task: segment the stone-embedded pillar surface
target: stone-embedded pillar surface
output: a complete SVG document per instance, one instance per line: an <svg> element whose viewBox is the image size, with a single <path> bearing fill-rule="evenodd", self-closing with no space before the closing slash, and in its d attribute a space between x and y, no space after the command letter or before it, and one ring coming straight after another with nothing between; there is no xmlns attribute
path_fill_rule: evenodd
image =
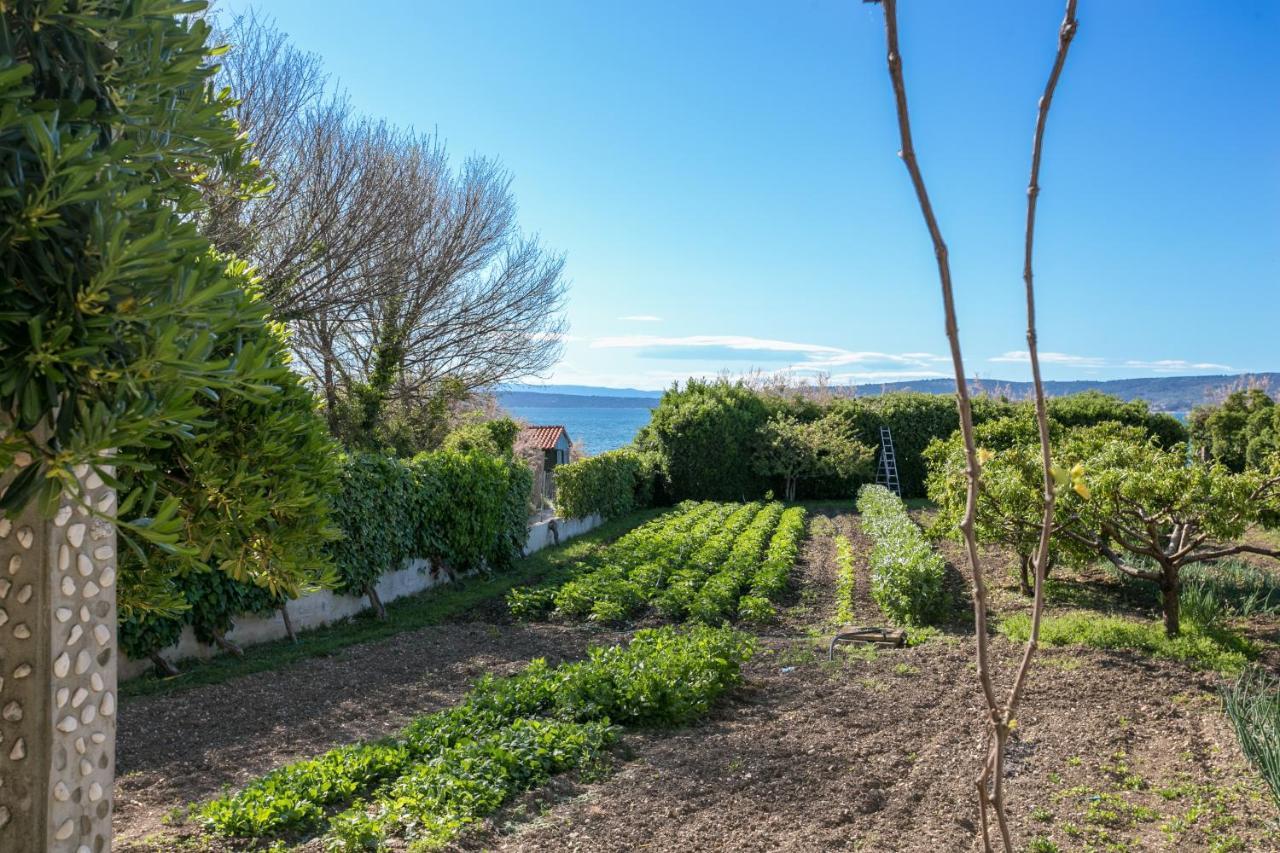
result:
<svg viewBox="0 0 1280 853"><path fill-rule="evenodd" d="M79 853L105 853L109 850L116 722L116 542L114 527L80 507L64 503L52 520L31 509L15 520L0 519L0 851ZM115 494L91 470L80 473L90 501L103 513L114 514Z"/></svg>

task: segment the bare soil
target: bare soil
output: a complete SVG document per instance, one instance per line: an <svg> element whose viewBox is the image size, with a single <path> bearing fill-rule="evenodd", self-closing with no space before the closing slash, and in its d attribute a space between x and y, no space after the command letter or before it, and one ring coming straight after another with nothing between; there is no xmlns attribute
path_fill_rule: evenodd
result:
<svg viewBox="0 0 1280 853"><path fill-rule="evenodd" d="M745 683L700 724L679 730L626 732L606 771L564 776L526 794L458 839L458 850L543 851L713 850L754 851L964 851L976 849L974 778L982 747L971 631L959 613L956 627L919 647L880 651L851 649L826 662L826 645L834 615L834 550L828 527L826 534L810 536L796 571L796 592L779 625L762 632L760 655L744 670ZM1216 695L1220 677L1127 653L1055 648L1042 653L1033 669L1009 762L1008 799L1018 849L1043 836L1062 850L1280 851L1276 809L1242 756ZM511 672L533 657L573 658L590 642L613 642L623 636L555 625L525 626L471 621L422 630L281 670L179 694L132 700L121 709L117 827L121 850L227 850L161 818L171 810L284 763L352 740L393 732L410 718L456 701L473 678L486 671ZM859 561L854 610L869 625L883 621L869 595L866 560L869 544L853 515L835 515L833 528L852 539ZM1017 606L1017 586L1006 555L994 553L993 583L1002 606ZM1010 678L1021 650L1001 637L992 638L998 681ZM953 565L958 590L966 584L962 569Z"/></svg>

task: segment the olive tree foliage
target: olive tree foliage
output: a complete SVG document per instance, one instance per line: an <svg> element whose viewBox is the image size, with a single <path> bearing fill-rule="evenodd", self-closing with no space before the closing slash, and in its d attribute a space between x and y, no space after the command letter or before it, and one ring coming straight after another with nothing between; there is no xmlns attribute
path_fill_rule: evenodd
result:
<svg viewBox="0 0 1280 853"><path fill-rule="evenodd" d="M215 251L196 227L204 209L200 181L217 171L229 196L249 200L263 189L236 126L226 114L232 102L211 85L213 55L207 23L188 15L203 4L150 0L102 2L78 6L32 3L6 8L0 20L0 166L6 189L0 195L0 405L8 425L0 439L0 464L27 463L3 497L3 508L11 514L32 501L52 513L61 497L80 500L79 474L95 474L118 488L119 505L86 507L102 517L117 520L131 549L121 555L119 602L124 619L174 613L186 607L179 579L212 570L277 596L324 580L325 560L310 560L327 534L328 443L311 395L290 370L284 330L270 321L245 264Z"/></svg>
<svg viewBox="0 0 1280 853"><path fill-rule="evenodd" d="M830 416L811 421L803 421L786 412L778 412L759 429L754 460L756 470L764 476L783 478L785 500L794 502L798 482L805 478L828 477L846 479L869 473L875 450L856 441L842 418Z"/></svg>
<svg viewBox="0 0 1280 853"><path fill-rule="evenodd" d="M233 46L223 58L217 78L235 97L234 116L252 140L260 178L273 186L270 194L246 199L215 178L205 184L210 213L202 224L215 243L254 262L275 317L289 323L300 366L322 389L331 430L357 444L394 421L402 434L414 420L433 417L433 400L459 400L473 390L543 372L559 359L565 330L563 258L520 232L510 175L493 160L473 156L455 169L439 139L356 116L342 97L333 93L317 57L298 51L272 23L247 15L226 22L220 34Z"/></svg>

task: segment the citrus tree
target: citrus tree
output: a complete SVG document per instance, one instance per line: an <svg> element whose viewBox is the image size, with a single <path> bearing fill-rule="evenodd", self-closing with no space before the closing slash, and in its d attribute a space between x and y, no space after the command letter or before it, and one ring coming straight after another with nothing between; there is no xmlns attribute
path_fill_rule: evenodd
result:
<svg viewBox="0 0 1280 853"><path fill-rule="evenodd" d="M1041 539L1044 509L1041 449L1033 417L1013 417L989 422L975 427L981 476L977 497L974 529L978 542L1003 544L1018 556L1020 590L1025 596L1034 594L1033 561ZM925 451L928 473L926 483L928 498L938 506L933 528L942 535L956 536L966 508L967 477L965 448L958 433L945 440L934 440ZM1044 570L1046 577L1053 563L1068 551L1074 556L1087 550L1055 534ZM1055 501L1052 533L1057 534L1067 517L1061 502ZM1050 431L1055 438L1062 436L1063 428L1051 420ZM1082 489L1082 469L1076 469L1073 485Z"/></svg>
<svg viewBox="0 0 1280 853"><path fill-rule="evenodd" d="M1280 559L1280 550L1241 540L1250 526L1270 519L1280 501L1280 470L1233 472L1217 462L1188 461L1184 445L1164 449L1128 430L1104 426L1072 431L1063 439L1061 455L1081 466L1086 484L1079 494L1067 493L1062 501L1067 520L1059 528L1062 537L1105 558L1126 575L1152 581L1159 586L1166 632L1172 637L1180 632L1179 595L1181 570L1188 566L1242 553L1253 553Z"/></svg>

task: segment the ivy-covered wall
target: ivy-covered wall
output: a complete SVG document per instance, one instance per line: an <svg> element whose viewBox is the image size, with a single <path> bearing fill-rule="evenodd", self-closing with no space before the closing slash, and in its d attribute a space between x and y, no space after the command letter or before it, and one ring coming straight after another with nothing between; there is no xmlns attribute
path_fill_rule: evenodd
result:
<svg viewBox="0 0 1280 853"><path fill-rule="evenodd" d="M382 603L377 591L378 580L416 558L427 559L433 573L450 576L483 566L498 572L508 567L521 552L527 536L527 506L533 475L527 466L510 455L495 455L476 450L439 450L406 460L375 453L354 454L340 458L337 487L329 502L336 538L324 545L334 570L324 584L340 594L368 597L375 611L382 615ZM224 639L240 614L268 615L287 603L288 599L220 573L194 572L177 581L186 606L180 614L137 612L120 621L120 640L123 651L134 660L150 658L165 667L157 652L177 642L185 625L191 625L199 640L237 650Z"/></svg>

